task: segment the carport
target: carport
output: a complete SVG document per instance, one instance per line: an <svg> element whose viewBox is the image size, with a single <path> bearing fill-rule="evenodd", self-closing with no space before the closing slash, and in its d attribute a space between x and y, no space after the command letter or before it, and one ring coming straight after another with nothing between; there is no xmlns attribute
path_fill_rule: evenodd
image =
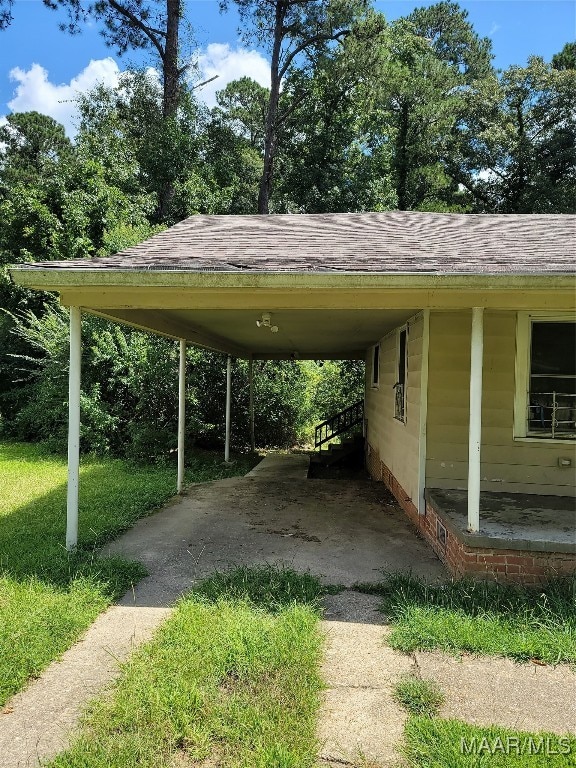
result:
<svg viewBox="0 0 576 768"><path fill-rule="evenodd" d="M429 289L428 281L397 274L383 278L375 257L381 245L381 214L352 215L322 216L194 216L140 244L112 257L59 262L42 262L13 268L10 275L18 284L39 290L59 292L61 304L70 308L70 339L67 546L70 550L77 544L80 428L81 348L81 315L88 313L177 340L180 347L178 457L177 489L180 494L184 483L185 361L187 343L228 354L227 379L225 461L229 458L231 379L231 356L252 360L281 359L365 359L366 349L388 330L403 322L419 308L412 288ZM253 425L254 400L251 386L250 407ZM350 270L352 253L358 269Z"/></svg>
<svg viewBox="0 0 576 768"><path fill-rule="evenodd" d="M442 349L446 337L447 368L455 374L451 397L460 402L464 455L452 462L464 468L465 478L440 478L440 487L463 484L467 492L467 531L475 535L480 532L480 498L482 483L499 481L497 475L481 476L483 372L484 368L485 311L521 321L530 312L561 315L571 323L574 309L573 246L574 218L566 216L463 215L409 212L354 214L243 216L193 216L146 241L112 257L29 264L10 269L11 276L20 286L59 293L61 303L70 308L69 467L67 517L67 547L73 548L77 542L80 403L81 313L86 312L178 340L180 347L180 380L177 489L182 492L184 463L184 381L186 344L197 345L228 354L227 391L226 459L229 448L232 356L247 359L366 359L370 349L374 380L367 382L367 395L379 390L379 398L371 397L368 431L379 428L380 415L387 412L386 445L401 446L391 458L395 471L382 461L374 445L367 439L368 465L373 476L384 481L419 526L430 521L426 516L428 423L443 423L445 405L436 401L428 414L428 368L430 340ZM390 392L410 392L410 377L406 361L410 354L409 326L418 314L418 350L414 354L412 415L405 421L402 397L399 409L381 405ZM526 391L523 404L505 406L503 426L515 452L529 450L530 435L516 434L526 419ZM442 317L454 315L456 325L471 327L462 359L451 358L450 329L440 330ZM379 389L380 341L403 328L404 345L388 351L386 380ZM448 432L435 459L444 468L453 442ZM397 476L406 465L411 471L409 493ZM445 530L422 530L446 546ZM520 457L517 473L526 473L531 465ZM514 349L504 360L513 376ZM507 397L514 388L509 379L500 393ZM560 456L558 467L571 466L571 459ZM518 371L527 367L516 354ZM392 431L405 442L388 439ZM433 391L447 389L445 380ZM399 350L404 349L402 374Z"/></svg>
<svg viewBox="0 0 576 768"><path fill-rule="evenodd" d="M383 572L405 572L428 579L447 578L444 567L423 539L414 535L414 530L389 492L380 484L364 478L344 479L307 479L308 455L270 455L246 476L191 485L182 496L154 515L145 518L105 548L105 553L139 559L150 574L122 599L124 605L156 607L172 604L198 580L237 566L279 565L314 574L328 584L349 587L358 583L373 583L381 580Z"/></svg>

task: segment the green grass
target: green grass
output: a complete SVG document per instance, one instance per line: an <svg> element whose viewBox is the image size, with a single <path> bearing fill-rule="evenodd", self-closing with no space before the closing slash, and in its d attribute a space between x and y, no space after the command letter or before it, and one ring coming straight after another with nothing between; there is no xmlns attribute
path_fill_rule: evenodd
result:
<svg viewBox="0 0 576 768"><path fill-rule="evenodd" d="M293 604L304 604L320 610L320 599L327 594L335 594L343 590L340 586L323 586L316 577L306 573L300 573L288 568L280 568L270 565L247 567L242 565L228 572L218 572L207 578L194 589L196 595L200 595L209 601L214 602L222 597L229 599L244 601L257 608L262 608L269 612L273 613Z"/></svg>
<svg viewBox="0 0 576 768"><path fill-rule="evenodd" d="M408 712L413 715L432 717L436 714L444 700L444 696L438 685L433 681L424 680L413 676L408 676L398 682L395 686L393 691L393 695L396 701Z"/></svg>
<svg viewBox="0 0 576 768"><path fill-rule="evenodd" d="M499 727L484 728L470 725L457 720L452 720L412 716L405 725L405 739L404 754L411 768L572 768L576 763L576 737L561 737L552 734L519 732Z"/></svg>
<svg viewBox="0 0 576 768"><path fill-rule="evenodd" d="M0 704L72 644L103 609L146 573L140 564L115 557L100 559L96 557L98 547L132 525L136 520L164 503L175 491L175 468L165 466L134 466L118 460L85 458L81 467L79 547L75 554L68 554L64 547L66 516L66 461L49 454L41 445L3 442L0 446L0 631ZM251 465L250 459L242 459L232 466L222 465L221 457L211 454L196 454L187 472L187 481L204 480L244 473Z"/></svg>
<svg viewBox="0 0 576 768"><path fill-rule="evenodd" d="M269 569L239 569L225 576L215 576L199 586L193 593L181 600L174 614L163 624L152 640L133 655L111 693L93 702L77 741L48 765L52 768L133 768L159 768L189 765L225 768L305 768L315 766L318 746L315 735L316 719L322 685L319 673L322 647L317 600L323 590L315 579L288 571L279 572Z"/></svg>
<svg viewBox="0 0 576 768"><path fill-rule="evenodd" d="M475 582L463 580L440 584L428 584L414 577L402 575L391 575L383 583L375 585L357 585L358 589L380 595L383 599L382 610L394 625L388 641L392 647L405 652L437 649L452 653L466 652L510 657L520 661L535 659L552 664L561 662L576 663L576 607L574 579L557 580L537 589L500 585L493 582Z"/></svg>

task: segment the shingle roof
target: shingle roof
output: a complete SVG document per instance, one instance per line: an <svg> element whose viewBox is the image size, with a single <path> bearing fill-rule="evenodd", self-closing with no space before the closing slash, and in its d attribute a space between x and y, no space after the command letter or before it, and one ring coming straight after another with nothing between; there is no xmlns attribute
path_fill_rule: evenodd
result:
<svg viewBox="0 0 576 768"><path fill-rule="evenodd" d="M167 270L201 272L312 272L467 274L566 274L575 273L576 215L471 215L407 212L375 213L245 216L193 216L142 243L113 256L72 261L44 262L27 265L31 269L131 271L136 270Z"/></svg>

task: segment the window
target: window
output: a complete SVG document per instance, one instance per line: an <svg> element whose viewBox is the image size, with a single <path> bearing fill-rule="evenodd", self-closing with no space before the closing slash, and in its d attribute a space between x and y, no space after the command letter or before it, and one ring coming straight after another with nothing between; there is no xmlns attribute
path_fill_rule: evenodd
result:
<svg viewBox="0 0 576 768"><path fill-rule="evenodd" d="M576 321L561 318L547 319L527 316L523 323L519 322L518 353L523 370L517 370L519 381L516 421L516 436L534 437L548 439L576 439Z"/></svg>
<svg viewBox="0 0 576 768"><path fill-rule="evenodd" d="M372 387L379 387L379 380L380 358L380 345L378 344L373 347L372 368Z"/></svg>
<svg viewBox="0 0 576 768"><path fill-rule="evenodd" d="M398 337L397 380L394 386L395 393L394 404L394 417L402 422L406 421L407 357L407 326L398 331Z"/></svg>

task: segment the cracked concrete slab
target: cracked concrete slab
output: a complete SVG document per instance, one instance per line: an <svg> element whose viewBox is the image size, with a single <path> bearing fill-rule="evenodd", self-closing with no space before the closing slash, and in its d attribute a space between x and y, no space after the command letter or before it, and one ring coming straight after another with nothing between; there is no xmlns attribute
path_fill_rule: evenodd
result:
<svg viewBox="0 0 576 768"><path fill-rule="evenodd" d="M98 617L80 640L44 671L41 676L20 693L14 695L0 713L0 751L2 768L30 768L55 755L65 747L78 721L79 714L88 701L117 676L120 665L138 645L147 640L169 612L170 608L113 606Z"/></svg>
<svg viewBox="0 0 576 768"><path fill-rule="evenodd" d="M480 726L499 725L523 731L547 731L563 735L569 733L576 734L576 674L568 665L542 666L531 663L519 663L509 659L497 657L449 656L435 652L416 652L415 658L419 674L423 679L435 680L446 697L439 713L441 717L455 718Z"/></svg>
<svg viewBox="0 0 576 768"><path fill-rule="evenodd" d="M190 486L186 496L153 515L144 519L106 548L105 553L118 554L143 561L150 575L136 586L134 598L138 605L169 605L198 580L218 570L226 570L236 565L285 564L299 571L308 571L322 578L325 583L350 586L357 582L380 581L383 571L408 571L429 579L444 579L447 575L444 567L426 543L417 536L404 515L381 484L368 480L285 480L280 473L277 478L246 476Z"/></svg>
<svg viewBox="0 0 576 768"><path fill-rule="evenodd" d="M394 683L412 672L415 665L411 657L401 654L385 645L385 637L389 629L383 624L384 618L378 611L379 597L349 591L325 598L325 620L321 623L326 636L326 647L322 670L327 687L320 715L318 734L321 745L320 758L328 765L347 765L363 768L367 765L377 768L390 768L399 764L398 746L402 739L406 714L394 700L392 694Z"/></svg>

